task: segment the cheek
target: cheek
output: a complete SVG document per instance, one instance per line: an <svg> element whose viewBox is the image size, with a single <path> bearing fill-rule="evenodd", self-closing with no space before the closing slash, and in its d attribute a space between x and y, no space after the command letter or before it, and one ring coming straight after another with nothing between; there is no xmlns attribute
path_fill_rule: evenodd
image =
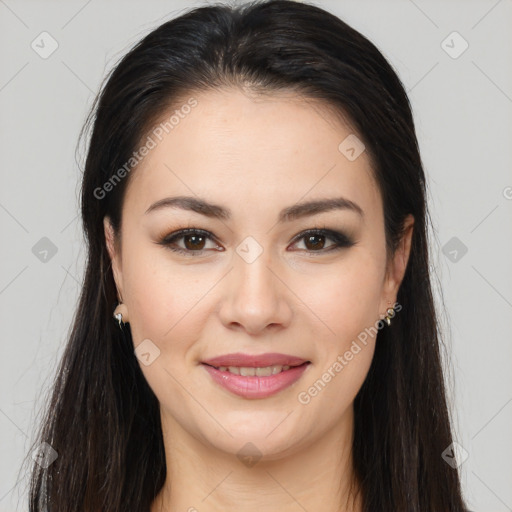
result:
<svg viewBox="0 0 512 512"><path fill-rule="evenodd" d="M374 257L369 253L355 253L341 264L333 266L332 272L317 276L311 279L306 303L317 316L324 322L327 338L333 340L331 344L327 344L327 350L331 350L334 344L339 351L349 344L364 329L374 325L379 318L379 307L382 293L383 269L379 259Z"/></svg>
<svg viewBox="0 0 512 512"><path fill-rule="evenodd" d="M374 353L378 322L380 318L378 310L381 298L383 269L379 259L374 257L370 253L360 254L347 260L330 275L315 281L315 285L309 288L308 305L323 321L319 325L325 335L318 334L319 343L315 347L317 358L316 370L301 388L297 397L300 403L306 405L305 411L312 415L323 414L327 425L333 424L343 415L354 399L362 385L370 368Z"/></svg>
<svg viewBox="0 0 512 512"><path fill-rule="evenodd" d="M198 313L201 299L208 287L208 283L201 276L201 272L195 269L193 265L178 267L167 258L164 248L145 248L141 245L130 253L128 246L126 251L127 257L123 264L123 270L126 284L125 288L130 315L130 322L135 345L145 338L153 339L159 346L171 339L184 339L176 333L189 328L189 339L194 334L190 331L197 323L193 321L194 317Z"/></svg>

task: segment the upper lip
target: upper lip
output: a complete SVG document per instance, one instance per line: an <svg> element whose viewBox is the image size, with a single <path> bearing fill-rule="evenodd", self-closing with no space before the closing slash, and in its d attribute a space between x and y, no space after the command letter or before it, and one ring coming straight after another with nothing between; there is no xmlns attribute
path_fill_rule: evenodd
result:
<svg viewBox="0 0 512 512"><path fill-rule="evenodd" d="M254 367L283 366L298 366L308 361L301 358L289 355L277 353L268 353L257 355L251 355L239 353L233 353L215 357L201 362L205 364L216 367Z"/></svg>

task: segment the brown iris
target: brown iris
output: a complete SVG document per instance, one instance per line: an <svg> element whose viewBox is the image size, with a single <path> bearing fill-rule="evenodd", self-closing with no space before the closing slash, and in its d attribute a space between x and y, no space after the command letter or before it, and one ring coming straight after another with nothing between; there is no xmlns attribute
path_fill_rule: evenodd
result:
<svg viewBox="0 0 512 512"><path fill-rule="evenodd" d="M314 235L309 235L304 238L304 242L307 249L310 250L318 249L322 249L324 244L325 244L325 237L324 235L316 234L312 234ZM316 243L314 243L315 238L316 240L321 239L321 241Z"/></svg>
<svg viewBox="0 0 512 512"><path fill-rule="evenodd" d="M203 250L205 242L206 237L202 235L191 234L193 235L184 235L183 238L186 249L191 250Z"/></svg>

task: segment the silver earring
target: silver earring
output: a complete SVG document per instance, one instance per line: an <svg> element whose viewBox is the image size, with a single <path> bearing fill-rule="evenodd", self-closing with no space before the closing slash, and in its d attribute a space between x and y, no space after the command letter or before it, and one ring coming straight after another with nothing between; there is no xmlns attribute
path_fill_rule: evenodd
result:
<svg viewBox="0 0 512 512"><path fill-rule="evenodd" d="M122 324L126 323L127 319L127 308L125 304L121 303L119 303L117 307L115 309L113 313L113 317L118 321L119 327L122 331ZM125 319L123 322L123 314Z"/></svg>
<svg viewBox="0 0 512 512"><path fill-rule="evenodd" d="M384 318L384 319L389 327L391 324L391 318L393 318L395 314L395 312L394 308L388 308L386 312L387 314Z"/></svg>
<svg viewBox="0 0 512 512"><path fill-rule="evenodd" d="M121 328L122 316L122 314L120 313L115 314L114 312L114 319L115 317L118 321L120 329Z"/></svg>

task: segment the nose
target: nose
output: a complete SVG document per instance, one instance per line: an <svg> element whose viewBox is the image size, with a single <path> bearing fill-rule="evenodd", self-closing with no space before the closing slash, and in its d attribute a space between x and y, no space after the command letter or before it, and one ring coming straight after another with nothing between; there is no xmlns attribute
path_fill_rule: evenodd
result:
<svg viewBox="0 0 512 512"><path fill-rule="evenodd" d="M233 268L224 282L223 300L219 312L220 319L227 328L232 329L244 330L250 335L258 335L270 330L275 331L286 327L290 324L293 314L292 305L293 294L287 286L285 282L284 276L280 275L279 266L271 262L264 251L256 260L249 263L237 254L234 255Z"/></svg>

